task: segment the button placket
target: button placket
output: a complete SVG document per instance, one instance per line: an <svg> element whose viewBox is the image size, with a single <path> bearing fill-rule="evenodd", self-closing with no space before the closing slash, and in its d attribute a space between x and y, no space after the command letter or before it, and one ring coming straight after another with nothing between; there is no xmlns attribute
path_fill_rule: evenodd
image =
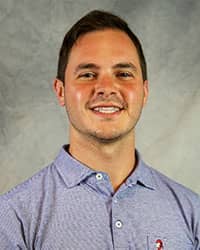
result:
<svg viewBox="0 0 200 250"><path fill-rule="evenodd" d="M114 195L112 198L112 229L113 227L112 234L114 235L112 235L115 248L118 249L116 248L128 249L129 243L128 237L127 226L126 224L127 222L124 212L123 206L122 205L123 201L123 197L121 195L121 198L118 194L114 194Z"/></svg>
<svg viewBox="0 0 200 250"><path fill-rule="evenodd" d="M122 228L123 224L121 220L116 217L115 216L115 220L114 224L117 229L118 229ZM118 210L118 206L119 206L117 197L114 197L113 200L113 207L112 205L113 212L114 214L114 211Z"/></svg>

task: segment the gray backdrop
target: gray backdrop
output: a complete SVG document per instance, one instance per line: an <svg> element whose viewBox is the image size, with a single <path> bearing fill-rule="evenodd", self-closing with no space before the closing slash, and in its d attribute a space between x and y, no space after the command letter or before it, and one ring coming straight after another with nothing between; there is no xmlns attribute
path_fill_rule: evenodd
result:
<svg viewBox="0 0 200 250"><path fill-rule="evenodd" d="M52 90L52 83L56 73L58 51L65 33L74 22L90 10L97 8L113 11L127 20L133 30L142 41L148 65L150 88L150 97L140 122L137 128L137 147L147 162L164 173L181 183L200 193L200 186L199 182L200 176L199 160L200 148L199 144L200 138L200 82L199 78L200 66L200 0L108 0L95 1L89 0L84 1L78 0L74 1L70 0L17 0L0 0L0 7L0 75L1 79L0 86L0 193L4 192L26 179L52 161L62 145L68 142L67 125L65 110L59 107Z"/></svg>

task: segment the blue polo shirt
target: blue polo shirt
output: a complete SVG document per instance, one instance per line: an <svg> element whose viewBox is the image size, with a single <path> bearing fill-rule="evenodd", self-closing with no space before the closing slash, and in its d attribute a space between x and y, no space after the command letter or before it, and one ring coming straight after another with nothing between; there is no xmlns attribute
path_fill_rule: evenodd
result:
<svg viewBox="0 0 200 250"><path fill-rule="evenodd" d="M125 250L163 249L170 250L181 250L200 249L200 197L193 192L163 175L145 164L137 152L137 165L135 170L114 194L114 192L107 174L103 172L95 171L79 162L67 153L67 146L64 146L53 163L26 181L0 197L0 250L24 249L51 250L110 250L114 249Z"/></svg>

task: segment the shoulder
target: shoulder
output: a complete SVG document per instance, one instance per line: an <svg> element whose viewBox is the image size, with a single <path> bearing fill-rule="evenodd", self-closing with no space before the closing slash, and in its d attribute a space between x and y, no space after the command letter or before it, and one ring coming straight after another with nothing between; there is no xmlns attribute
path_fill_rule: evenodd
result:
<svg viewBox="0 0 200 250"><path fill-rule="evenodd" d="M9 206L14 207L19 205L22 206L30 206L30 205L32 201L36 201L39 199L41 199L45 192L48 192L48 189L51 185L53 181L55 171L55 167L54 163L52 163L38 172L30 178L22 183L13 188L4 194L0 196L0 207L4 206L8 207Z"/></svg>
<svg viewBox="0 0 200 250"><path fill-rule="evenodd" d="M26 244L24 238L28 239L29 233L34 234L34 232L30 232L30 225L36 227L40 220L40 211L42 210L41 205L44 200L46 205L49 201L50 194L53 184L53 179L56 173L54 164L51 164L43 169L27 180L21 184L15 187L6 193L0 196L0 248L6 249L9 248L15 249L19 245L25 247L22 249L26 249Z"/></svg>
<svg viewBox="0 0 200 250"><path fill-rule="evenodd" d="M146 165L147 169L148 167L153 177L158 188L160 188L163 192L163 189L172 193L179 195L181 195L186 198L187 197L191 199L197 200L200 198L199 194L196 193L189 188L187 187L167 176L155 169L151 167Z"/></svg>
<svg viewBox="0 0 200 250"><path fill-rule="evenodd" d="M157 193L159 198L169 203L180 211L180 212L185 218L189 218L193 220L194 218L200 222L200 195L193 191L187 187L175 181L158 171L149 166L145 165L146 168L148 168L152 176L153 182L154 180L155 189L156 193Z"/></svg>
<svg viewBox="0 0 200 250"><path fill-rule="evenodd" d="M12 244L20 242L21 245L25 244L23 238L24 237L28 238L30 233L33 234L34 239L34 231L35 229L30 232L30 225L32 225L32 229L37 227L38 224L40 224L40 220L45 219L48 214L48 211L53 203L54 195L56 189L58 184L56 183L55 178L59 179L56 167L53 163L43 169L21 184L15 187L6 193L0 196L0 242L6 241L7 243L8 239L14 243ZM1 242L0 247L1 249Z"/></svg>

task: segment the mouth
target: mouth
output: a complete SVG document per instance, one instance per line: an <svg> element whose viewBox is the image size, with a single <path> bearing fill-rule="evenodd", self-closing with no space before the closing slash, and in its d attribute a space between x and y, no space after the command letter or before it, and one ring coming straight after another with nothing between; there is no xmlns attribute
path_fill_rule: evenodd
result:
<svg viewBox="0 0 200 250"><path fill-rule="evenodd" d="M101 105L100 103L96 105L90 107L90 109L93 113L94 114L100 117L101 118L111 119L116 118L119 116L124 109L125 108L121 105L113 104L109 103L111 104L106 103L108 104L102 103Z"/></svg>
<svg viewBox="0 0 200 250"><path fill-rule="evenodd" d="M96 112L104 114L111 114L121 111L122 109L118 107L112 106L104 107L106 106L101 106L97 107L91 109L95 112Z"/></svg>

